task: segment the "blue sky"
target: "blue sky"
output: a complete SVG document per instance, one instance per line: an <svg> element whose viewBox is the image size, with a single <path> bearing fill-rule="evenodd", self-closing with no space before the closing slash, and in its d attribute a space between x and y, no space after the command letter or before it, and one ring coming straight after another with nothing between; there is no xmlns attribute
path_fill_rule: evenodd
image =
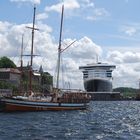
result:
<svg viewBox="0 0 140 140"><path fill-rule="evenodd" d="M37 47L36 52L40 54L43 54L42 58L35 58L36 60L35 67L39 66L39 64L45 65L44 68L49 71L52 72L54 68L52 64L54 65L56 57L53 59L50 54L55 55L56 53L59 37L60 13L62 2L65 6L64 18L63 35L63 40L64 44L68 44L76 39L77 43L72 46L69 51L64 54L64 58L68 65L66 66L68 70L74 71L80 65L85 65L94 62L97 53L100 57L100 61L109 63L117 65L117 68L114 72L114 86L128 86L137 87L137 83L139 79L140 69L139 67L140 63L140 17L139 19L140 7L139 9L140 1L138 0L72 0L1 0L0 3L0 47L4 51L0 53L0 56L4 55L8 55L18 64L19 48L21 41L20 34L25 33L25 42L28 41L29 35L30 32L23 28L32 23L33 7L36 3L37 11L37 15L36 24L40 31L35 33L36 42L36 46L40 45L42 47ZM48 57L46 61L48 62L48 68L42 61L47 53ZM77 74L76 73L79 82L83 81L80 79L81 73ZM29 50L29 45L26 49L27 53ZM47 45L52 50L48 51ZM69 73L66 79L69 79L70 75ZM43 49L47 49L44 53ZM78 87L81 88L82 84ZM3 45L6 47L3 49ZM122 82L120 85L120 79ZM75 83L76 87L78 85ZM51 46L55 46L54 48ZM18 53L14 53L17 51Z"/></svg>
<svg viewBox="0 0 140 140"><path fill-rule="evenodd" d="M73 12L69 17L65 17L64 26L65 31L64 32L65 34L64 38L65 37L76 37L80 38L85 35L91 38L98 44L108 46L115 46L122 45L129 46L135 44L139 44L139 32L139 22L140 24L139 15L139 9L140 1L138 0L119 0L115 1L109 0L104 1L102 0L91 0L90 3L94 3L94 6L90 8L75 8L75 16ZM26 23L31 21L33 3L27 1L23 2L19 1L19 2L7 0L2 0L0 3L0 20L2 21L6 21L18 24ZM49 18L43 20L43 22L51 26L53 26L54 30L53 34L54 34L58 35L56 29L57 29L59 24L58 13L54 12L51 12L47 13L45 14L49 14ZM50 6L55 5L61 1L59 0L48 1L46 0L42 0L39 5L38 3L37 6L37 13L43 13L46 6ZM96 19L92 19L86 20L86 19L88 16ZM96 14L94 10L98 10ZM66 30L70 31L67 33L65 32ZM64 14L67 15L67 13Z"/></svg>

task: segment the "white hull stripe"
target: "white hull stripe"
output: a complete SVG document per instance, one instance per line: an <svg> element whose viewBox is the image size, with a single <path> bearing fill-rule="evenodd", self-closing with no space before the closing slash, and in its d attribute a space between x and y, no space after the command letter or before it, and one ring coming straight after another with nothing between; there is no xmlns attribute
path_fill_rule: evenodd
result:
<svg viewBox="0 0 140 140"><path fill-rule="evenodd" d="M43 102L36 102L32 101L34 102L28 101L23 101L17 100L19 101L15 100L11 100L10 99L6 100L2 100L7 104L12 104L22 106L35 106L39 107L37 106L48 107L83 107L87 105L84 103L57 103Z"/></svg>

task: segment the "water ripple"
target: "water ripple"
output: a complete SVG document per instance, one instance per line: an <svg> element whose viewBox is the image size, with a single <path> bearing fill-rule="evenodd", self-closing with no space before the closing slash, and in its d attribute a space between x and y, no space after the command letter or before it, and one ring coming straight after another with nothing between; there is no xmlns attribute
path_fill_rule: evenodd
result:
<svg viewBox="0 0 140 140"><path fill-rule="evenodd" d="M90 109L83 111L64 111L54 112L50 111L46 112L37 112L15 113L0 113L0 140L39 140L96 140L140 140L140 106L139 102L135 101L115 101L111 102L97 101L90 103Z"/></svg>

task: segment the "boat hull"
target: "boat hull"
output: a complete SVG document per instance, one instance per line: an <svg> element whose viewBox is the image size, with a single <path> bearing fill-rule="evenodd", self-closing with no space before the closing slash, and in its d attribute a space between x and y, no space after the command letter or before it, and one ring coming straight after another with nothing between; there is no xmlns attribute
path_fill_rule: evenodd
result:
<svg viewBox="0 0 140 140"><path fill-rule="evenodd" d="M0 104L0 111L6 111L10 112L17 111L51 111L68 110L76 110L85 109L87 108L87 104L85 103L59 103L49 102L45 102L29 101L18 100L12 99L1 99Z"/></svg>
<svg viewBox="0 0 140 140"><path fill-rule="evenodd" d="M108 80L100 79L90 79L92 80L88 80L84 81L84 86L86 91L91 92L111 92L112 90L112 82Z"/></svg>

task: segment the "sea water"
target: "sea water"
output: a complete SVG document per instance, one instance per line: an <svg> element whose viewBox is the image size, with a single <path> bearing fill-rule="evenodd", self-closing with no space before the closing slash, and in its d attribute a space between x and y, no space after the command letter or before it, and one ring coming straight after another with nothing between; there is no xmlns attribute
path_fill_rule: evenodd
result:
<svg viewBox="0 0 140 140"><path fill-rule="evenodd" d="M32 112L28 112L6 113L0 113L0 140L140 140L140 101L92 101L89 106L88 110L68 111L60 111Z"/></svg>

